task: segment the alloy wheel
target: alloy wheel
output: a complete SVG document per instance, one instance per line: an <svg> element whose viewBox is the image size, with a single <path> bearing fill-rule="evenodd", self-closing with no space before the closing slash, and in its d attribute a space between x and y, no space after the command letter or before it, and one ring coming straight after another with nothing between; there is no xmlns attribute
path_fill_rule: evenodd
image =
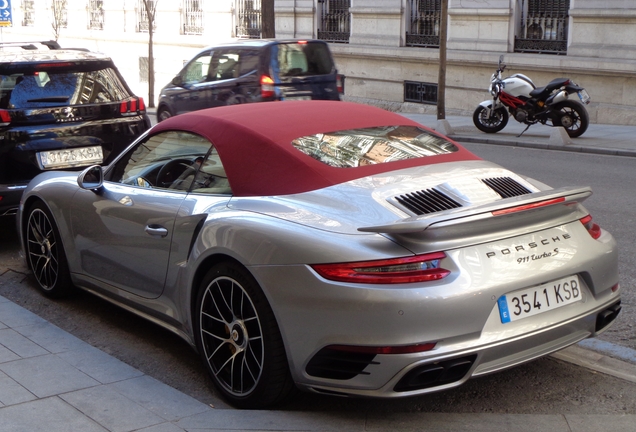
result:
<svg viewBox="0 0 636 432"><path fill-rule="evenodd" d="M265 353L261 321L251 298L244 288L235 279L225 276L220 276L211 281L205 290L200 306L200 336L206 360L218 383L222 385L227 392L235 396L245 396L251 393L257 386L263 371Z"/></svg>
<svg viewBox="0 0 636 432"><path fill-rule="evenodd" d="M58 244L52 224L47 215L41 209L34 209L29 216L27 227L27 234L26 241L28 258L34 275L39 284L44 290L48 290L54 287L58 279L60 268L60 264L58 258Z"/></svg>

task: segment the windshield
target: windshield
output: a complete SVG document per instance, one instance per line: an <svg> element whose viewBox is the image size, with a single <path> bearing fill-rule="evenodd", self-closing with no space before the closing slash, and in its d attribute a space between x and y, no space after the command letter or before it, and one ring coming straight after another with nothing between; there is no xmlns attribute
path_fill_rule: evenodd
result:
<svg viewBox="0 0 636 432"><path fill-rule="evenodd" d="M302 152L328 165L335 167L353 167L378 164L382 163L452 153L459 149L451 142L432 133L414 126L388 126L324 133L298 138L292 141L292 145Z"/></svg>

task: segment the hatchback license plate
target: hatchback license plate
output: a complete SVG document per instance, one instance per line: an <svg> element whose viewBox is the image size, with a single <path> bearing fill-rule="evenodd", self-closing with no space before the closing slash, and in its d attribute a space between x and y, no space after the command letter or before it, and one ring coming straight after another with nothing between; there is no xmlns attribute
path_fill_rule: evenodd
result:
<svg viewBox="0 0 636 432"><path fill-rule="evenodd" d="M501 296L498 300L498 304L501 322L507 323L558 308L582 300L581 286L577 275L573 275L551 282L511 293Z"/></svg>
<svg viewBox="0 0 636 432"><path fill-rule="evenodd" d="M101 145L91 147L73 148L60 150L44 151L37 154L41 169L56 169L99 164L103 163L103 154Z"/></svg>

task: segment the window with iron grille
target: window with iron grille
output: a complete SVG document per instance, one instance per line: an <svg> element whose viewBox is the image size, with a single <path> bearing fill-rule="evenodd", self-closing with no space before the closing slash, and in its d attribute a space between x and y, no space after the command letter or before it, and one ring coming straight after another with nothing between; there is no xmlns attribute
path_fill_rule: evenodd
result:
<svg viewBox="0 0 636 432"><path fill-rule="evenodd" d="M329 42L340 43L349 43L350 31L351 13L350 15L351 0L318 0L320 15L320 21L317 35L319 39Z"/></svg>
<svg viewBox="0 0 636 432"><path fill-rule="evenodd" d="M68 20L68 0L52 0L52 9L54 24L56 26L59 28L67 28Z"/></svg>
<svg viewBox="0 0 636 432"><path fill-rule="evenodd" d="M408 0L410 13L409 30L406 35L406 46L428 47L439 48L439 35L441 16L441 0Z"/></svg>
<svg viewBox="0 0 636 432"><path fill-rule="evenodd" d="M146 3L147 1L151 4L148 5L153 9L150 10L155 10L157 0L138 0L136 11L137 15L137 32L148 32L149 28L148 14L147 12ZM153 31L157 28L153 21Z"/></svg>
<svg viewBox="0 0 636 432"><path fill-rule="evenodd" d="M237 0L236 13L236 37L243 38L255 38L257 39L261 37L261 0Z"/></svg>
<svg viewBox="0 0 636 432"><path fill-rule="evenodd" d="M570 0L517 0L520 22L519 30L515 38L515 52L547 53L554 54L567 54L567 42Z"/></svg>
<svg viewBox="0 0 636 432"><path fill-rule="evenodd" d="M418 82L410 81L404 81L404 102L411 102L427 104L437 104L437 95L438 85L433 83Z"/></svg>
<svg viewBox="0 0 636 432"><path fill-rule="evenodd" d="M88 28L90 29L103 30L104 20L103 0L88 0Z"/></svg>
<svg viewBox="0 0 636 432"><path fill-rule="evenodd" d="M190 35L199 35L203 34L203 0L182 0L182 16L183 34Z"/></svg>
<svg viewBox="0 0 636 432"><path fill-rule="evenodd" d="M35 26L35 9L34 0L22 0L21 6L23 11L23 17L22 26Z"/></svg>

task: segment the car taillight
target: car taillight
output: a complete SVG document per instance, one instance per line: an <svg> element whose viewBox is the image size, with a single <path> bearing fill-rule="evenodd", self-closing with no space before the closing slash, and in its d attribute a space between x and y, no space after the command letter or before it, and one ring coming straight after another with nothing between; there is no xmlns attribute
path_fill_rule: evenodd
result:
<svg viewBox="0 0 636 432"><path fill-rule="evenodd" d="M336 82L337 90L339 94L344 94L344 82L345 78L344 75L338 74L336 76Z"/></svg>
<svg viewBox="0 0 636 432"><path fill-rule="evenodd" d="M266 75L263 75L260 80L261 90L261 94L262 98L271 98L275 96L274 80L270 77Z"/></svg>
<svg viewBox="0 0 636 432"><path fill-rule="evenodd" d="M142 98L132 98L125 101L122 101L120 105L120 112L122 116L131 116L141 114L145 112L145 106L144 102Z"/></svg>
<svg viewBox="0 0 636 432"><path fill-rule="evenodd" d="M384 260L328 264L315 264L311 266L319 275L326 279L335 281L359 283L380 284L393 284L423 282L435 281L443 278L450 274L449 270L440 267L440 262L447 256L443 251L429 254Z"/></svg>
<svg viewBox="0 0 636 432"><path fill-rule="evenodd" d="M593 239L598 239L601 235L601 229L599 225L593 222L592 217L593 216L589 215L579 220L585 227Z"/></svg>
<svg viewBox="0 0 636 432"><path fill-rule="evenodd" d="M6 110L0 110L0 127L2 127L9 126L11 122L11 118L10 113Z"/></svg>

